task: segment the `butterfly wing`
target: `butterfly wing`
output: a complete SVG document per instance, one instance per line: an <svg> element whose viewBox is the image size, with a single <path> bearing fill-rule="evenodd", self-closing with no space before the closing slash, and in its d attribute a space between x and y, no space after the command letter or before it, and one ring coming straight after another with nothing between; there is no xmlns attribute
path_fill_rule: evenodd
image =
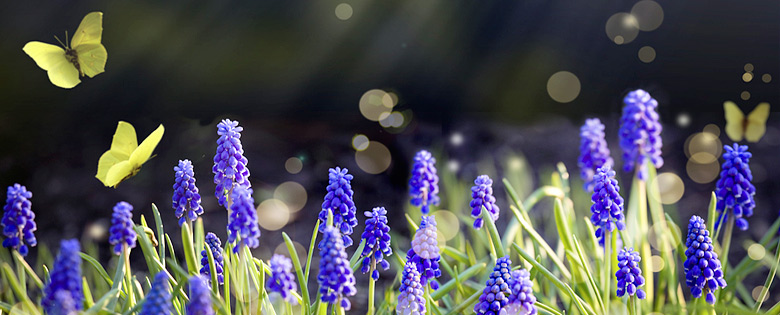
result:
<svg viewBox="0 0 780 315"><path fill-rule="evenodd" d="M115 178L121 174L119 172L126 168L122 162L128 162L130 156L138 146L136 133L134 127L130 124L123 121L119 121L113 138L110 149L99 158L98 169L96 176L105 186L114 187L125 177L120 177L118 182Z"/></svg>
<svg viewBox="0 0 780 315"><path fill-rule="evenodd" d="M106 175L104 183L107 187L112 187L116 188L119 183L132 176L135 175L135 168L131 164L129 160L124 160L110 167Z"/></svg>
<svg viewBox="0 0 780 315"><path fill-rule="evenodd" d="M105 48L102 44L98 43L96 44L83 44L73 48L76 50L80 67L83 73L91 78L105 71L105 66L107 59L107 52Z"/></svg>
<svg viewBox="0 0 780 315"><path fill-rule="evenodd" d="M130 165L133 165L134 169L137 169L150 158L154 150L158 144L160 142L164 132L164 128L162 124L154 131L133 151L129 158Z"/></svg>
<svg viewBox="0 0 780 315"><path fill-rule="evenodd" d="M102 26L102 20L103 12L91 12L84 17L72 38L70 45L71 48L76 49L79 45L97 44L101 43L103 27Z"/></svg>
<svg viewBox="0 0 780 315"><path fill-rule="evenodd" d="M28 42L23 48L23 51L31 57L40 68L47 71L50 81L56 86L63 88L72 88L80 83L79 76L79 72L74 65L67 60L65 56L65 51L61 47L36 41Z"/></svg>
<svg viewBox="0 0 780 315"><path fill-rule="evenodd" d="M747 117L746 123L747 125L745 129L745 139L750 142L758 142L762 138L765 133L766 129L766 122L768 118L770 112L770 108L769 103L760 103Z"/></svg>
<svg viewBox="0 0 780 315"><path fill-rule="evenodd" d="M744 136L745 130L745 117L743 113L735 103L731 101L725 101L724 104L724 108L726 123L725 131L729 138L733 141L737 142L742 140Z"/></svg>

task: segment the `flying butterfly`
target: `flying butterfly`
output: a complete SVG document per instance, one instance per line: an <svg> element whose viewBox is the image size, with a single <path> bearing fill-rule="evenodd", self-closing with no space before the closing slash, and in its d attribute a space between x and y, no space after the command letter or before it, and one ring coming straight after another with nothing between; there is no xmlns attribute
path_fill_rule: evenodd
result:
<svg viewBox="0 0 780 315"><path fill-rule="evenodd" d="M57 39L63 47L36 41L29 42L23 47L23 51L33 59L40 68L47 71L50 81L56 86L68 89L72 88L81 82L79 77L85 75L91 78L103 72L107 59L107 51L101 43L102 33L102 12L91 12L84 17L69 44L66 32L66 40L64 44Z"/></svg>
<svg viewBox="0 0 780 315"><path fill-rule="evenodd" d="M757 142L764 136L766 129L766 124L770 111L770 104L765 102L759 104L746 116L733 101L725 101L724 108L726 123L725 131L729 138L736 142L741 141L743 138L749 142Z"/></svg>
<svg viewBox="0 0 780 315"><path fill-rule="evenodd" d="M106 187L115 187L123 181L137 174L144 163L151 158L154 150L160 141L164 132L164 128L162 124L154 131L138 146L135 129L131 124L119 120L112 142L110 149L101 156L98 163L98 168L96 176Z"/></svg>

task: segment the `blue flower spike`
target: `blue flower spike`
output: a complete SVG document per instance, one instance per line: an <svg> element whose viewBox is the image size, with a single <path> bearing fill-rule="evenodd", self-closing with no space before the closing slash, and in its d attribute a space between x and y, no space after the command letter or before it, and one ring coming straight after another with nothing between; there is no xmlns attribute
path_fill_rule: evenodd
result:
<svg viewBox="0 0 780 315"><path fill-rule="evenodd" d="M259 238L261 235L258 224L257 214L252 195L252 189L244 186L235 186L232 192L232 201L230 214L228 220L228 243L237 243L233 248L233 253L239 253L243 246L247 246L250 248L257 248L259 245Z"/></svg>
<svg viewBox="0 0 780 315"><path fill-rule="evenodd" d="M189 278L189 302L186 307L186 315L214 315L215 313L212 305L210 289L207 278L202 275L194 275Z"/></svg>
<svg viewBox="0 0 780 315"><path fill-rule="evenodd" d="M537 314L537 309L535 305L536 299L533 290L533 283L530 279L530 274L528 270L524 269L520 269L511 271L511 277L508 282L510 287L511 293L508 298L509 303L506 307L507 315L533 315Z"/></svg>
<svg viewBox="0 0 780 315"><path fill-rule="evenodd" d="M595 234L602 246L604 246L604 238L607 233L611 233L614 229L621 230L625 229L625 220L623 212L623 198L619 195L620 188L615 177L615 172L608 164L598 169L594 177L594 189L592 197L593 204L591 207L592 216L591 221L596 228Z"/></svg>
<svg viewBox="0 0 780 315"><path fill-rule="evenodd" d="M430 284L432 289L436 290L439 286L436 278L441 277L441 271L439 268L439 262L441 257L437 239L438 236L437 225L434 215L429 216L423 216L420 224L412 241L412 247L407 253L407 261L413 261L420 275L423 286Z"/></svg>
<svg viewBox="0 0 780 315"><path fill-rule="evenodd" d="M509 303L509 297L512 293L509 282L511 281L511 261L508 256L497 259L494 269L486 283L486 286L483 290L483 292L474 308L474 312L479 315L487 314L492 315L502 315L507 314L506 308Z"/></svg>
<svg viewBox="0 0 780 315"><path fill-rule="evenodd" d="M171 300L171 291L168 274L164 271L160 271L155 277L150 290L146 296L141 310L139 315L169 315L173 314L173 308Z"/></svg>
<svg viewBox="0 0 780 315"><path fill-rule="evenodd" d="M366 273L371 272L371 277L375 280L379 280L379 272L377 268L377 264L384 270L389 269L390 264L384 259L393 254L390 244L391 237L389 233L390 229L387 218L387 210L383 207L377 207L370 211L363 212L367 219L365 224L366 226L361 238L365 241L365 245L361 255L362 259L361 272Z"/></svg>
<svg viewBox="0 0 780 315"><path fill-rule="evenodd" d="M415 155L411 177L409 182L411 199L410 201L412 205L421 207L421 211L425 215L429 214L430 210L430 205L438 205L440 201L438 194L439 190L438 183L439 180L435 164L436 160L431 153L425 150L421 150Z"/></svg>
<svg viewBox="0 0 780 315"><path fill-rule="evenodd" d="M719 212L718 218L715 223L716 230L723 219L727 218L729 214L734 214L736 226L741 230L747 230L749 226L747 219L752 216L755 205L754 197L755 193L755 188L752 182L753 177L749 165L749 161L752 155L748 150L748 146L735 144L732 146L724 146L725 151L723 155L724 161L720 175L720 179L717 181L715 191L717 198L717 204L716 208Z"/></svg>
<svg viewBox="0 0 780 315"><path fill-rule="evenodd" d="M55 260L47 282L43 290L43 296L41 301L44 311L48 314L54 314L61 310L61 307L70 307L71 304L75 310L82 310L84 298L83 292L81 267L82 259L79 254L80 250L79 242L75 239L61 241L60 251Z"/></svg>
<svg viewBox="0 0 780 315"><path fill-rule="evenodd" d="M327 192L323 202L319 216L321 223L319 227L320 234L325 231L329 212L333 214L333 225L339 230L342 235L344 245L349 248L353 243L351 236L354 227L358 224L356 216L356 207L353 200L354 193L351 186L352 175L348 173L348 169L337 167L329 169L329 183L327 187Z"/></svg>
<svg viewBox="0 0 780 315"><path fill-rule="evenodd" d="M648 92L638 89L627 94L624 99L624 104L619 131L619 144L623 151L624 171L629 172L636 172L640 180L647 180L647 159L656 169L663 166L664 161L662 157L662 140L661 136L662 126L659 120L659 116L656 110L658 104L656 100L652 98Z"/></svg>
<svg viewBox="0 0 780 315"><path fill-rule="evenodd" d="M224 260L222 254L221 241L214 233L210 232L205 237L205 246L201 253L201 265L200 274L210 277L210 269L207 250L210 250L214 261L217 281L220 285L224 283Z"/></svg>
<svg viewBox="0 0 780 315"><path fill-rule="evenodd" d="M292 271L293 265L291 259L283 255L275 254L269 262L271 273L271 277L268 285L271 292L276 292L287 302L293 304L297 304L297 299L291 294L297 290L297 286Z"/></svg>
<svg viewBox="0 0 780 315"><path fill-rule="evenodd" d="M0 225L6 238L3 242L3 247L15 249L23 256L26 256L29 251L27 244L30 246L37 246L37 240L34 233L37 229L37 225L34 221L35 215L31 208L31 203L32 193L26 189L26 187L19 184L15 184L8 187L6 203L3 209L4 213Z"/></svg>
<svg viewBox="0 0 780 315"><path fill-rule="evenodd" d="M605 127L598 118L586 119L585 124L581 127L580 138L581 136L580 149L580 155L578 159L578 165L580 169L581 177L584 182L584 189L592 192L594 184L594 177L597 170L607 164L614 165L605 137L604 131Z"/></svg>
<svg viewBox="0 0 780 315"><path fill-rule="evenodd" d="M617 289L616 296L621 297L627 294L630 296L636 296L640 299L644 299L646 295L644 291L639 287L645 284L645 280L640 269L639 265L641 258L638 252L634 251L633 248L623 248L618 254L618 270L615 274L617 281Z"/></svg>
<svg viewBox="0 0 780 315"><path fill-rule="evenodd" d="M203 214L203 209L201 205L201 197L195 181L193 166L190 160L180 160L174 170L175 173L174 178L172 204L176 217L179 218L179 223L180 227L186 221L192 222L196 220L198 216Z"/></svg>
<svg viewBox="0 0 780 315"><path fill-rule="evenodd" d="M126 245L128 249L134 248L136 244L137 234L133 228L134 224L132 220L132 214L133 206L124 201L119 201L113 209L113 212L110 230L109 243L114 246L114 253L118 255L121 254L124 245Z"/></svg>
<svg viewBox="0 0 780 315"><path fill-rule="evenodd" d="M684 268L687 286L690 288L692 296L698 298L706 293L706 300L709 304L714 305L716 299L713 292L719 288L725 288L727 284L724 278L720 260L714 250L710 236L704 221L701 217L694 215L689 222L686 243L687 250L684 252L687 258L684 264Z"/></svg>
<svg viewBox="0 0 780 315"><path fill-rule="evenodd" d="M417 315L426 313L426 304L423 286L421 282L420 274L417 270L415 263L411 261L407 261L403 270L401 284L399 289L400 293L398 296L398 303L396 307L396 314L401 315Z"/></svg>
<svg viewBox="0 0 780 315"><path fill-rule="evenodd" d="M472 194L472 200L469 205L472 209L471 215L475 220L472 226L476 229L481 229L484 224L482 216L482 208L487 209L490 219L495 223L499 216L499 208L495 203L497 199L493 196L492 179L486 175L479 175L474 182L475 185L471 188Z"/></svg>
<svg viewBox="0 0 780 315"><path fill-rule="evenodd" d="M341 233L335 227L327 226L323 234L323 238L320 244L320 266L317 278L320 287L321 301L325 303L336 305L340 305L343 309L348 310L352 307L348 297L356 295L355 278L349 263L349 259L346 252Z"/></svg>
<svg viewBox="0 0 780 315"><path fill-rule="evenodd" d="M249 179L250 173L247 165L248 159L244 156L244 152L240 138L243 127L239 126L237 121L232 121L226 118L217 125L219 137L217 141L217 149L213 160L214 164L212 170L215 175L214 182L216 185L215 194L221 206L228 207L228 197L232 197L232 190L238 186L243 186L247 188L251 186Z"/></svg>

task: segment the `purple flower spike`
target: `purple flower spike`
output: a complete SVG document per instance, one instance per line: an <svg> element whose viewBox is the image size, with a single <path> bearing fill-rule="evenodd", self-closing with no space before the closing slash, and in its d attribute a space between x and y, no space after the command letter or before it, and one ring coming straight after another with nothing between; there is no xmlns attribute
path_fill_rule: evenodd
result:
<svg viewBox="0 0 780 315"><path fill-rule="evenodd" d="M201 253L201 265L200 274L207 276L210 276L210 269L207 250L211 251L215 266L215 270L217 275L217 281L220 285L224 283L224 277L223 272L224 264L222 254L221 241L214 233L210 232L205 236L205 246Z"/></svg>
<svg viewBox="0 0 780 315"><path fill-rule="evenodd" d="M352 307L348 297L356 295L355 278L349 263L349 259L346 252L340 232L335 227L327 226L323 234L323 238L320 244L320 266L317 278L320 287L321 301L325 303L334 304L339 303L346 311Z"/></svg>
<svg viewBox="0 0 780 315"><path fill-rule="evenodd" d="M752 216L755 205L754 197L755 193L755 188L752 182L753 176L748 164L752 155L748 150L748 146L744 145L741 146L735 143L733 146L724 146L725 151L723 155L724 161L715 192L718 199L716 209L721 213L715 223L715 228L717 229L722 219L727 218L729 214L727 210L731 209L736 219L736 226L741 230L746 230L749 225L746 218Z"/></svg>
<svg viewBox="0 0 780 315"><path fill-rule="evenodd" d="M411 204L415 206L420 206L423 214L426 215L430 212L429 205L438 205L440 200L438 196L439 189L438 184L439 179L437 175L437 170L435 165L436 161L429 152L425 150L421 150L414 156L414 163L411 176L409 183L410 186Z"/></svg>
<svg viewBox="0 0 780 315"><path fill-rule="evenodd" d="M505 309L507 310L507 315L533 315L537 314L537 309L535 305L536 299L533 293L533 283L530 279L530 273L524 269L511 271L511 278L508 283L512 292L508 299L509 303Z"/></svg>
<svg viewBox="0 0 780 315"><path fill-rule="evenodd" d="M6 238L2 243L3 247L15 249L23 256L26 256L29 250L25 242L31 246L37 246L37 240L33 232L37 230L37 224L34 222L35 216L31 209L31 203L32 193L27 191L26 187L19 184L15 184L8 187L6 203L3 209L4 213L0 225Z"/></svg>
<svg viewBox="0 0 780 315"><path fill-rule="evenodd" d="M439 285L435 278L441 277L441 270L439 269L440 253L438 246L437 236L438 232L436 228L437 224L434 216L423 216L421 223L418 228L412 241L412 247L407 254L407 261L414 262L420 275L423 286L430 284L433 289L437 289Z"/></svg>
<svg viewBox="0 0 780 315"><path fill-rule="evenodd" d="M642 286L645 282L639 264L641 260L640 254L632 249L634 248L623 248L618 254L618 270L615 274L617 281L617 289L616 294L619 298L626 294L630 296L636 295L639 299L645 299L645 292L638 287Z"/></svg>
<svg viewBox="0 0 780 315"><path fill-rule="evenodd" d="M218 201L221 206L228 207L227 197L231 195L231 191L237 186L243 186L247 188L251 186L249 179L250 173L246 165L248 161L244 155L244 151L240 139L243 128L238 126L238 122L225 119L217 125L218 129L217 133L220 137L217 141L218 146L213 160L214 164L212 170L215 175L214 182L217 186L215 192Z"/></svg>
<svg viewBox="0 0 780 315"><path fill-rule="evenodd" d="M371 277L375 280L379 280L379 272L377 266L378 263L383 270L387 270L390 266L389 262L385 261L385 257L392 255L392 250L390 246L390 242L391 238L389 233L390 228L387 224L387 212L384 207L377 207L370 211L363 212L368 218L365 223L366 227L361 237L365 242L365 246L361 254L362 260L361 272L365 274L371 270Z"/></svg>
<svg viewBox="0 0 780 315"><path fill-rule="evenodd" d="M81 266L82 260L79 254L80 250L79 242L75 239L61 241L60 251L55 260L47 282L43 290L43 297L41 303L46 314L55 314L63 305L72 303L75 310L82 310L84 297L83 293L81 273ZM63 295L69 295L70 301L68 301L68 297Z"/></svg>
<svg viewBox="0 0 780 315"><path fill-rule="evenodd" d="M175 181L173 187L174 192L172 199L172 205L175 211L175 215L179 220L180 227L186 221L194 222L198 216L203 214L203 209L201 205L201 197L198 189L195 183L194 171L191 161L185 159L179 161L178 165L174 167L175 175Z"/></svg>
<svg viewBox="0 0 780 315"><path fill-rule="evenodd" d="M401 284L399 289L400 293L398 296L398 303L396 307L396 314L401 315L420 315L426 313L426 304L424 296L424 290L421 282L420 275L413 261L407 261L404 268L402 276Z"/></svg>
<svg viewBox="0 0 780 315"><path fill-rule="evenodd" d="M250 248L255 248L259 246L259 238L261 234L258 225L257 213L254 204L254 200L252 196L252 189L244 186L236 186L233 190L231 199L232 199L231 211L228 220L228 243L235 243L238 239L238 244L234 245L233 252L238 253L244 245Z"/></svg>
<svg viewBox="0 0 780 315"><path fill-rule="evenodd" d="M173 308L171 300L171 291L168 274L161 270L155 277L150 290L146 296L141 311L138 315L168 315L173 314Z"/></svg>
<svg viewBox="0 0 780 315"><path fill-rule="evenodd" d="M271 278L269 282L269 287L272 292L275 292L280 294L283 300L287 301L288 303L297 304L297 299L290 293L296 291L297 287L292 271L293 265L291 259L282 255L276 254L270 259Z"/></svg>
<svg viewBox="0 0 780 315"><path fill-rule="evenodd" d="M581 171L581 176L584 182L584 189L587 191L592 191L594 184L594 176L597 169L607 164L612 165L614 164L613 160L610 155L610 151L607 145L604 132L605 127L597 117L592 119L587 119L585 123L581 128L580 155L578 161L578 165Z"/></svg>
<svg viewBox="0 0 780 315"><path fill-rule="evenodd" d="M212 304L210 289L207 279L202 275L194 275L189 278L189 302L186 307L186 315L214 315L215 313Z"/></svg>
<svg viewBox="0 0 780 315"><path fill-rule="evenodd" d="M691 289L691 293L693 297L697 298L701 297L703 293L706 294L706 300L709 304L714 305L715 301L714 291L720 288L724 288L728 285L723 277L723 274L718 256L713 249L712 241L703 219L695 215L690 218L688 229L688 234L686 242L687 249L685 252L687 259L684 263L684 269L686 277L686 284Z"/></svg>
<svg viewBox="0 0 780 315"><path fill-rule="evenodd" d="M321 211L319 214L320 223L319 230L321 233L325 230L329 211L333 213L333 225L338 229L342 235L344 245L349 248L353 243L351 236L354 227L358 224L355 216L356 208L353 199L354 193L351 186L352 175L348 173L348 169L338 167L329 169L329 183L327 187L327 193L322 204Z"/></svg>
<svg viewBox="0 0 780 315"><path fill-rule="evenodd" d="M503 315L507 313L505 307L510 303L508 298L512 293L509 283L511 280L511 261L508 256L497 259L493 272L490 275L479 301L474 308L474 312L479 315L485 314L494 315Z"/></svg>
<svg viewBox="0 0 780 315"><path fill-rule="evenodd" d="M111 222L109 243L114 246L114 251L118 256L122 251L123 245L127 245L130 248L135 248L137 235L133 227L132 214L133 206L126 202L122 201L117 203L113 209L113 213Z"/></svg>
<svg viewBox="0 0 780 315"><path fill-rule="evenodd" d="M469 203L472 208L471 216L475 219L473 227L480 230L484 223L482 216L482 207L484 207L488 212L492 221L495 223L499 216L499 207L495 204L496 199L493 195L493 190L492 186L493 182L487 175L479 175L474 182L476 184L472 188L472 201Z"/></svg>
<svg viewBox="0 0 780 315"><path fill-rule="evenodd" d="M640 180L645 180L647 176L647 165L646 161L648 158L656 169L663 166L663 160L661 156L662 142L661 136L662 126L659 121L659 116L656 111L658 104L646 91L640 89L630 92L624 99L625 104L620 122L619 136L620 146L623 151L624 168L625 172L637 172Z"/></svg>
<svg viewBox="0 0 780 315"><path fill-rule="evenodd" d="M593 204L591 208L592 214L591 221L597 228L595 233L601 245L604 246L604 237L606 233L611 233L614 229L623 230L625 227L623 211L623 199L619 194L620 188L615 177L615 171L611 169L609 164L598 169L594 179L594 191L592 197Z"/></svg>

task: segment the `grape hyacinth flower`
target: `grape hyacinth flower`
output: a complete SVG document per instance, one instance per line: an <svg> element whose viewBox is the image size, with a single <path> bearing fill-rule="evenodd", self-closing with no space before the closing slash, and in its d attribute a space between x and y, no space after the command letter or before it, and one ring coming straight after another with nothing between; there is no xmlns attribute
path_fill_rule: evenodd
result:
<svg viewBox="0 0 780 315"><path fill-rule="evenodd" d="M648 158L656 169L662 167L664 161L661 156L662 142L661 136L662 126L659 121L659 116L656 111L658 104L656 100L652 98L648 92L638 89L627 94L624 100L625 104L620 122L619 134L620 146L623 150L624 170L628 172L636 171L640 180L647 180L647 165L646 161Z"/></svg>
<svg viewBox="0 0 780 315"><path fill-rule="evenodd" d="M438 196L439 189L438 184L439 179L437 175L437 170L435 166L436 160L432 157L431 153L426 150L421 150L415 155L411 177L409 183L410 186L411 204L415 206L420 206L423 214L426 215L430 212L429 205L438 205L440 200Z"/></svg>
<svg viewBox="0 0 780 315"><path fill-rule="evenodd" d="M586 119L585 124L581 127L580 138L581 136L580 149L580 155L578 159L578 164L584 184L585 191L592 191L594 184L593 179L597 169L607 164L613 165L614 161L610 155L610 151L607 145L604 131L605 127L598 118Z"/></svg>
<svg viewBox="0 0 780 315"><path fill-rule="evenodd" d="M168 315L173 314L173 307L171 301L171 296L169 278L166 272L160 271L155 277L150 290L146 296L140 312L138 315Z"/></svg>
<svg viewBox="0 0 780 315"><path fill-rule="evenodd" d="M720 178L716 184L717 210L721 213L715 223L716 230L723 219L727 218L729 214L727 210L731 210L736 220L736 226L743 231L747 229L749 225L746 218L752 216L755 205L754 197L755 193L755 188L752 182L753 176L748 164L752 155L748 150L748 146L744 145L741 146L735 143L733 146L724 145L725 151L723 155L724 161L720 175Z"/></svg>
<svg viewBox="0 0 780 315"><path fill-rule="evenodd" d="M210 269L207 250L210 250L214 261L217 281L220 285L224 283L223 268L224 263L223 261L221 243L220 239L213 233L209 232L205 238L205 247L201 253L201 263L202 267L199 273L206 276L210 276Z"/></svg>
<svg viewBox="0 0 780 315"><path fill-rule="evenodd" d="M128 248L135 248L137 235L133 228L132 214L133 206L126 202L120 200L113 209L113 213L111 222L109 243L114 246L114 251L118 256L122 251L123 245L127 245Z"/></svg>
<svg viewBox="0 0 780 315"><path fill-rule="evenodd" d="M616 296L621 297L627 293L630 297L635 295L640 299L644 299L646 295L644 291L637 287L644 285L645 281L638 263L642 260L639 253L633 250L633 248L623 248L618 254L618 270L615 274L617 281L617 289Z"/></svg>
<svg viewBox="0 0 780 315"><path fill-rule="evenodd" d="M50 315L77 315L78 313L77 309L70 292L66 290L60 290L55 293L54 298L54 302L50 310L45 314Z"/></svg>
<svg viewBox="0 0 780 315"><path fill-rule="evenodd" d="M512 293L509 283L511 276L510 272L511 268L511 261L508 256L498 259L492 273L486 282L486 286L483 290L483 292L474 308L474 312L479 315L486 314L496 315L501 314L506 314L505 308L509 302L508 298Z"/></svg>
<svg viewBox="0 0 780 315"><path fill-rule="evenodd" d="M486 175L479 175L474 182L476 185L471 188L473 200L469 203L472 209L471 216L476 219L473 224L475 229L480 229L484 224L482 216L482 206L487 210L492 221L495 223L499 216L499 208L495 203L497 199L493 196L492 179Z"/></svg>
<svg viewBox="0 0 780 315"><path fill-rule="evenodd" d="M604 237L606 233L611 233L614 229L623 230L625 227L623 209L623 199L619 194L620 188L615 177L615 172L608 164L598 169L594 177L594 191L592 197L593 204L591 208L592 214L591 221L597 228L595 233L601 245L604 246Z"/></svg>
<svg viewBox="0 0 780 315"><path fill-rule="evenodd" d="M261 234L258 225L257 215L251 188L240 186L236 186L233 190L231 199L232 199L231 211L229 216L228 225L228 243L235 243L238 239L238 244L234 245L233 252L238 253L241 248L246 245L251 248L255 248L259 246L259 238Z"/></svg>
<svg viewBox="0 0 780 315"><path fill-rule="evenodd" d="M364 214L368 218L365 223L365 229L361 237L365 241L365 245L361 254L362 260L361 272L365 274L371 270L371 277L375 280L379 280L379 272L376 267L378 263L383 270L387 270L390 266L389 262L385 261L385 257L392 255L392 250L390 246L390 229L387 224L386 209L383 207L377 207L370 211L365 211Z"/></svg>
<svg viewBox="0 0 780 315"><path fill-rule="evenodd" d="M687 259L684 263L684 269L686 277L686 284L690 287L692 296L699 299L704 292L706 295L706 300L709 304L714 305L716 296L712 293L719 288L725 288L727 285L725 281L718 256L714 251L711 238L707 229L704 221L701 217L694 215L689 221L685 255Z"/></svg>
<svg viewBox="0 0 780 315"><path fill-rule="evenodd" d="M49 279L43 290L43 295L41 303L45 312L51 314L55 313L62 304L72 303L76 311L82 309L84 297L83 293L81 267L82 260L79 254L80 250L79 242L75 239L61 241L60 251L55 260L53 266L49 275ZM63 295L65 294L69 295L70 300L69 302L66 297L56 295Z"/></svg>
<svg viewBox="0 0 780 315"><path fill-rule="evenodd" d="M437 240L437 231L435 217L431 216L423 216L420 224L412 241L412 248L408 251L406 260L414 262L420 275L423 286L430 284L434 290L438 288L438 283L435 279L441 276L441 270L439 269L440 253Z"/></svg>
<svg viewBox="0 0 780 315"><path fill-rule="evenodd" d="M29 250L25 242L32 246L37 246L37 240L33 232L37 230L37 226L34 221L35 215L31 208L31 203L32 193L23 186L18 183L8 187L6 203L3 209L4 213L0 225L6 238L2 243L3 247L15 249L23 256L26 256Z"/></svg>
<svg viewBox="0 0 780 315"><path fill-rule="evenodd" d="M240 139L243 128L239 126L237 121L232 121L228 119L224 119L217 125L219 138L217 141L217 149L213 160L214 164L212 170L215 175L214 182L216 185L215 194L221 206L228 207L228 196L232 197L231 192L236 186L243 186L247 188L251 186L249 180L250 172L246 165L248 161L244 155L244 151Z"/></svg>
<svg viewBox="0 0 780 315"><path fill-rule="evenodd" d="M211 297L207 279L201 275L194 275L189 278L189 302L186 307L186 315L214 315L215 313L212 307Z"/></svg>
<svg viewBox="0 0 780 315"><path fill-rule="evenodd" d="M321 223L319 227L319 232L322 233L326 228L328 213L332 211L333 217L333 226L340 230L345 247L351 246L353 242L350 236L353 232L353 228L358 224L356 216L355 218L356 208L353 199L354 193L351 186L352 175L348 173L348 169L337 167L329 169L329 183L327 187L327 192L323 202L319 216Z"/></svg>
<svg viewBox="0 0 780 315"><path fill-rule="evenodd" d="M317 278L320 287L321 301L325 303L334 304L340 303L340 306L346 310L351 309L351 304L348 297L356 294L355 280L340 232L335 227L329 226L325 228L322 240L319 247L320 251L320 266Z"/></svg>
<svg viewBox="0 0 780 315"><path fill-rule="evenodd" d="M288 303L297 304L297 299L292 294L297 288L294 277L291 271L293 267L291 259L283 255L275 254L270 261L271 277L269 283L270 291L275 292L280 294L283 300L287 301Z"/></svg>
<svg viewBox="0 0 780 315"><path fill-rule="evenodd" d="M179 223L180 227L186 221L194 222L198 216L203 214L203 209L201 205L201 197L198 189L195 183L196 181L194 174L193 166L190 160L179 160L178 166L174 167L175 175L175 181L173 187L172 207L174 208L176 217L179 218Z"/></svg>
<svg viewBox="0 0 780 315"><path fill-rule="evenodd" d="M533 284L531 280L529 271L525 269L511 271L511 279L508 282L511 292L508 298L509 303L506 307L507 315L533 315L537 314L537 309L535 305L536 299L533 293Z"/></svg>
<svg viewBox="0 0 780 315"><path fill-rule="evenodd" d="M398 303L396 307L396 315L417 315L426 313L426 304L423 287L421 283L420 274L417 270L416 265L411 261L407 261L403 270L401 284L399 289L400 293L398 297Z"/></svg>

